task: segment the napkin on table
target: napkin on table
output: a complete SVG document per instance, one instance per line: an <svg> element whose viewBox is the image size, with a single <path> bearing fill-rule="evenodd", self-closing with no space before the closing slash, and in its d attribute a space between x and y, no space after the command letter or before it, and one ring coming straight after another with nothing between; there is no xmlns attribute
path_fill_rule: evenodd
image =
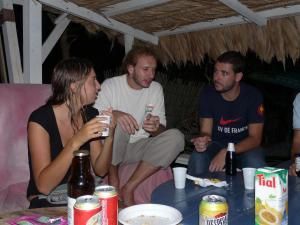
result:
<svg viewBox="0 0 300 225"><path fill-rule="evenodd" d="M212 178L214 179L201 178L195 177L187 174L186 177L186 178L194 181L194 183L202 187L212 186L219 187L223 187L228 186L227 182L226 181L222 181L218 179Z"/></svg>

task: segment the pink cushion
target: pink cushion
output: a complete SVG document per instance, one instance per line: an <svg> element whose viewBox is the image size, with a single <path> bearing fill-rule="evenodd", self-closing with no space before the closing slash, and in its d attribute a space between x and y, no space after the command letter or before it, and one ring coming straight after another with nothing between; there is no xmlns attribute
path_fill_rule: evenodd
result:
<svg viewBox="0 0 300 225"><path fill-rule="evenodd" d="M173 177L172 172L170 167L169 167L165 169L161 169L145 180L139 185L135 191L134 196L135 200L137 204L146 203L150 203L151 199L151 195L155 188L159 186L161 184L172 179L173 179ZM136 168L138 164L139 163L136 163L132 164L125 164L120 166L119 171L120 183L121 187L126 183ZM105 178L103 182L107 183L107 178Z"/></svg>
<svg viewBox="0 0 300 225"><path fill-rule="evenodd" d="M31 112L38 107L43 104L50 94L51 90L49 85L33 84L0 84L0 101L1 105L0 116L0 175L1 179L0 192L0 198L2 205L0 205L0 211L16 210L22 208L27 207L28 203L26 199L26 190L29 177L28 157L27 138L27 124L28 118Z"/></svg>
<svg viewBox="0 0 300 225"><path fill-rule="evenodd" d="M19 183L13 184L0 191L0 212L2 213L11 211L15 211L21 209L28 208L29 204L29 203L26 197L26 191L28 183L29 182L22 182L24 183Z"/></svg>

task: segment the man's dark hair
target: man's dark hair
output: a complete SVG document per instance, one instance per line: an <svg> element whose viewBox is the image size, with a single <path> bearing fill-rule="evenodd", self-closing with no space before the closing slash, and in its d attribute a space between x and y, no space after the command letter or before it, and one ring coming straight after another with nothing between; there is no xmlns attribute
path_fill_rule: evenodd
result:
<svg viewBox="0 0 300 225"><path fill-rule="evenodd" d="M217 62L223 63L227 63L232 64L232 66L234 73L237 73L244 72L245 68L245 61L243 56L240 52L234 51L228 51L224 53L217 58Z"/></svg>
<svg viewBox="0 0 300 225"><path fill-rule="evenodd" d="M122 72L124 73L128 73L127 68L130 65L135 66L137 63L138 58L141 56L151 56L155 58L157 62L159 59L157 53L154 49L147 46L142 46L144 47L136 47L129 51L124 60L122 66Z"/></svg>

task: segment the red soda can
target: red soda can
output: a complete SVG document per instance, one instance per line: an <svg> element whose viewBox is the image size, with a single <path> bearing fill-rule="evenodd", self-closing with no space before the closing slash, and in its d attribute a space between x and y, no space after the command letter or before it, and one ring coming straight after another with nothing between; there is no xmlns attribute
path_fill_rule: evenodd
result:
<svg viewBox="0 0 300 225"><path fill-rule="evenodd" d="M97 197L92 195L85 195L77 198L75 203L74 206L74 225L86 225L97 224L101 224L101 205Z"/></svg>
<svg viewBox="0 0 300 225"><path fill-rule="evenodd" d="M107 185L101 185L96 187L94 195L97 196L102 207L102 213L101 217L102 225L118 225L118 194L115 187Z"/></svg>

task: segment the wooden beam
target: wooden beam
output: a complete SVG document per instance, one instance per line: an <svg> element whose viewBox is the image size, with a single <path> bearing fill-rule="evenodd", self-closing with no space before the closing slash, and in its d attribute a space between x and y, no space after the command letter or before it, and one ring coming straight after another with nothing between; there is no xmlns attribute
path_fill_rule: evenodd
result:
<svg viewBox="0 0 300 225"><path fill-rule="evenodd" d="M10 83L23 83L24 79L23 78L21 63L21 60L19 48L17 33L15 21L4 20L2 26L3 35L7 65L9 80ZM0 3L0 10L11 11L9 12L13 13L13 5L11 0L1 0Z"/></svg>
<svg viewBox="0 0 300 225"><path fill-rule="evenodd" d="M260 12L258 13L261 14L263 16L265 16L267 18L277 18L291 16L295 15L299 15L300 13L300 4L298 5L296 5L283 7L271 9Z"/></svg>
<svg viewBox="0 0 300 225"><path fill-rule="evenodd" d="M23 5L24 4L24 0L12 0L13 4L19 5Z"/></svg>
<svg viewBox="0 0 300 225"><path fill-rule="evenodd" d="M134 42L134 37L126 34L125 36L124 34L124 38L125 52L126 54L131 50Z"/></svg>
<svg viewBox="0 0 300 225"><path fill-rule="evenodd" d="M141 30L135 29L132 27L117 21L113 19L102 16L99 14L87 9L88 8L80 7L72 2L68 2L61 0L38 0L39 2L43 4L62 11L72 15L91 22L119 32L125 34L129 34L140 40L144 41L149 42L156 45L158 44L158 37L155 36L147 33Z"/></svg>
<svg viewBox="0 0 300 225"><path fill-rule="evenodd" d="M67 18L68 14L67 13L63 13L57 17L54 21L55 24L59 24L60 23L66 18Z"/></svg>
<svg viewBox="0 0 300 225"><path fill-rule="evenodd" d="M134 11L145 8L163 4L170 1L171 0L131 0L123 2L122 2L112 5L110 5L99 10L102 13L106 16L114 16L120 14L128 13L129 12Z"/></svg>
<svg viewBox="0 0 300 225"><path fill-rule="evenodd" d="M226 26L235 25L249 22L247 21L246 21L240 16L232 16L234 17L230 17L212 20L207 22L200 22L184 26L171 30L167 30L163 31L155 32L155 35L160 36L158 37L163 36L174 35L184 33L193 32L201 30L204 30L218 28Z"/></svg>
<svg viewBox="0 0 300 225"><path fill-rule="evenodd" d="M255 23L260 26L263 26L267 24L267 19L259 15L253 11L248 8L248 7L241 3L237 0L218 0L221 2L238 13L246 18L250 21Z"/></svg>
<svg viewBox="0 0 300 225"><path fill-rule="evenodd" d="M174 35L178 34L198 31L218 28L228 26L242 24L250 22L246 20L241 16L234 16L232 17L227 17L204 22L199 22L176 28L177 29L170 30L166 30L153 33L159 37L162 36ZM268 19L275 18L290 16L300 14L300 5L292 5L294 6L289 6L271 9L263 11L257 12L258 15Z"/></svg>
<svg viewBox="0 0 300 225"><path fill-rule="evenodd" d="M57 24L50 34L47 39L44 43L42 49L42 62L44 62L47 57L59 39L67 27L69 25L70 21L66 16L66 14L63 14L61 18L60 16L55 22Z"/></svg>
<svg viewBox="0 0 300 225"><path fill-rule="evenodd" d="M7 68L6 66L4 54L4 47L2 43L2 37L0 34L0 81L3 83L7 83L9 82L7 76L6 68Z"/></svg>
<svg viewBox="0 0 300 225"><path fill-rule="evenodd" d="M23 12L23 57L24 73L25 83L35 83L42 84L42 5L38 1L34 0L28 0L24 1Z"/></svg>

